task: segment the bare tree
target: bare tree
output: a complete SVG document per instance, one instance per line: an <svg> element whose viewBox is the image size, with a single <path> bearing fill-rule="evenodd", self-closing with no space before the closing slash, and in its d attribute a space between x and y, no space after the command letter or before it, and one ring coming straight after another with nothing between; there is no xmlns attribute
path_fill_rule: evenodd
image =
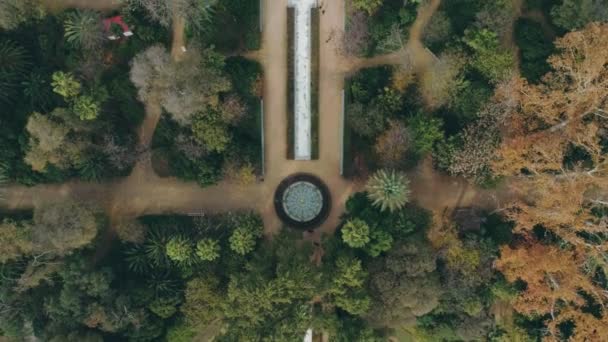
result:
<svg viewBox="0 0 608 342"><path fill-rule="evenodd" d="M441 55L427 71L420 76L420 90L428 106L432 108L436 108L446 104L452 98L454 93L463 85L464 80L462 74L466 61L464 57L455 53L446 53Z"/></svg>
<svg viewBox="0 0 608 342"><path fill-rule="evenodd" d="M368 43L369 39L368 16L361 11L355 11L350 17L349 15L347 26L342 38L342 53L345 55L351 55L356 56L362 54Z"/></svg>
<svg viewBox="0 0 608 342"><path fill-rule="evenodd" d="M410 135L407 129L403 123L399 121L389 121L389 128L379 136L374 147L377 154L383 167L392 169L397 168L404 158L410 142Z"/></svg>
<svg viewBox="0 0 608 342"><path fill-rule="evenodd" d="M35 252L40 253L51 253L55 255L61 256L69 254L72 250L81 248L87 245L94 239L97 234L99 225L94 211L87 206L71 201L50 204L38 207L34 211L33 225L31 237Z"/></svg>
<svg viewBox="0 0 608 342"><path fill-rule="evenodd" d="M157 100L172 115L174 120L183 125L190 123L193 114L207 107L216 108L220 105L219 93L227 91L231 88L230 82L223 74L221 69L214 65L210 65L207 61L219 58L217 54L210 49L200 51L194 47L178 62L174 62L165 48L159 45L151 47L134 58L131 70L131 79L138 89L139 96L142 101Z"/></svg>
<svg viewBox="0 0 608 342"><path fill-rule="evenodd" d="M171 26L175 17L183 17L189 25L199 30L204 23L209 21L214 7L218 1L216 0L208 0L204 1L198 0L128 0L128 5L134 7L138 6L144 8L151 19L159 23L163 26L167 27Z"/></svg>

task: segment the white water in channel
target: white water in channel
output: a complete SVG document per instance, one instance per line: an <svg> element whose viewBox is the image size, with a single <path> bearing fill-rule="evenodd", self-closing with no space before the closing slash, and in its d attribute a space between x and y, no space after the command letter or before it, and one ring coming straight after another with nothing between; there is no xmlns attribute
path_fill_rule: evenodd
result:
<svg viewBox="0 0 608 342"><path fill-rule="evenodd" d="M312 13L311 9L319 6L316 0L288 0L288 6L295 9L294 28L294 117L294 158L297 160L310 160L312 156L311 126L311 44L312 40L311 31Z"/></svg>

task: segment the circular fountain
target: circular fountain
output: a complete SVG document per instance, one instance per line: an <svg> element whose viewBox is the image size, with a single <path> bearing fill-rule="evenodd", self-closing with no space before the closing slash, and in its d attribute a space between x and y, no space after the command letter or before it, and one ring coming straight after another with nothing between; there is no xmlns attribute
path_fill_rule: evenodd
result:
<svg viewBox="0 0 608 342"><path fill-rule="evenodd" d="M303 229L309 229L317 227L327 218L330 208L330 198L328 189L322 181L313 175L307 174L296 174L288 177L280 183L275 193L274 201L276 210L278 215L284 223L291 227Z"/></svg>

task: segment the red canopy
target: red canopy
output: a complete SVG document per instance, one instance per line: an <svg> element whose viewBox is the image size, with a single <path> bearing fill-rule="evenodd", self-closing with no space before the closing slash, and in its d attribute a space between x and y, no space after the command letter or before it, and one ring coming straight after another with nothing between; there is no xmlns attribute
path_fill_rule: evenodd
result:
<svg viewBox="0 0 608 342"><path fill-rule="evenodd" d="M123 21L122 16L114 16L116 17L107 18L103 20L104 30L105 28L106 33L110 34L109 38L112 39L116 39L119 37L114 36L110 29L111 29L112 24L116 24L120 26L122 28L124 37L125 36L129 36L133 35L127 24Z"/></svg>

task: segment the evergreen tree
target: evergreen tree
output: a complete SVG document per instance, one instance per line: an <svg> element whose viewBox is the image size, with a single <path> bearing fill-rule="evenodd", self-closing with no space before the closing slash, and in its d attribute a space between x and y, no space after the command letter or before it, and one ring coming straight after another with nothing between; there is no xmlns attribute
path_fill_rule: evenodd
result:
<svg viewBox="0 0 608 342"><path fill-rule="evenodd" d="M353 219L348 221L347 221L341 229L342 237L343 241L348 245L353 248L357 248L364 247L370 240L370 229L366 222L359 219Z"/></svg>
<svg viewBox="0 0 608 342"><path fill-rule="evenodd" d="M366 188L368 195L374 206L378 207L382 211L388 211L392 212L403 207L409 200L410 191L409 188L409 181L404 174L393 171L388 172L384 170L380 170L373 175L368 181Z"/></svg>
<svg viewBox="0 0 608 342"><path fill-rule="evenodd" d="M64 35L68 44L74 47L93 52L97 48L99 48L103 39L103 34L100 15L96 12L88 10L78 10L68 14L64 22Z"/></svg>
<svg viewBox="0 0 608 342"><path fill-rule="evenodd" d="M20 80L27 72L27 68L29 64L29 58L25 49L17 44L9 40L0 40L0 101L5 102L10 102L16 89L20 84Z"/></svg>
<svg viewBox="0 0 608 342"><path fill-rule="evenodd" d="M202 239L197 243L196 248L196 254L201 260L208 261L212 261L216 259L220 256L220 246L218 240L208 239Z"/></svg>

